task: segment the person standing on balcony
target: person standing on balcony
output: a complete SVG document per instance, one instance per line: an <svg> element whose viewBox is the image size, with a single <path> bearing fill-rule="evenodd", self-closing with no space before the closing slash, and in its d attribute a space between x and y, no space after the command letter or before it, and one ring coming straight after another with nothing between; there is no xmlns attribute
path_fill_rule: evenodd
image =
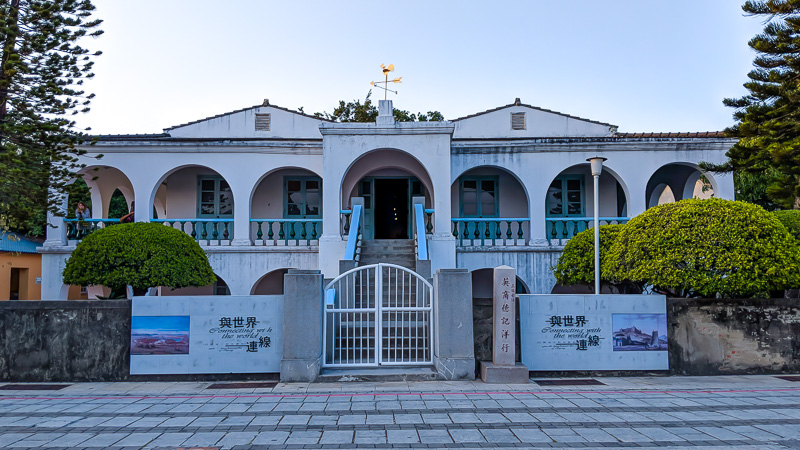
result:
<svg viewBox="0 0 800 450"><path fill-rule="evenodd" d="M130 208L130 212L119 219L121 223L129 223L134 222L135 201L132 201L131 204Z"/></svg>
<svg viewBox="0 0 800 450"><path fill-rule="evenodd" d="M84 224L83 220L91 219L91 213L89 209L84 202L78 202L75 212L75 216L77 220L77 232L82 238L84 234L88 234L90 226Z"/></svg>

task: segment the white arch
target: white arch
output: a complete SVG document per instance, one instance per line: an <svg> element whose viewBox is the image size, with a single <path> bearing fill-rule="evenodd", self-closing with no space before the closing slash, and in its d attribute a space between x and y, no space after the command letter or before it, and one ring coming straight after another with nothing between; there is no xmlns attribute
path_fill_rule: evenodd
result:
<svg viewBox="0 0 800 450"><path fill-rule="evenodd" d="M424 186L431 203L434 204L434 192L432 179L425 165L414 155L404 150L395 148L377 148L366 152L351 162L346 169L339 184L339 191L338 200L340 209L346 207L344 199L355 187L359 180L373 172L383 169L399 169L409 173L417 177ZM351 175L354 169L358 169L357 164L376 157L375 155L383 152L390 153L397 153L412 161L419 166L413 169L393 161L389 164L374 168L367 168L360 171L363 172L352 176L353 180L347 187L345 183ZM422 173L415 172L414 169L421 169Z"/></svg>
<svg viewBox="0 0 800 450"><path fill-rule="evenodd" d="M230 186L229 178L219 171L204 164L191 163L177 166L169 170L159 177L154 186L151 190L148 203L146 209L148 220L152 218L152 210L155 203L155 198L159 188L170 176L184 169L191 168L203 168L211 171L222 177ZM233 197L233 203L234 213L236 210L237 204L233 188L230 193ZM138 216L136 220L140 220Z"/></svg>
<svg viewBox="0 0 800 450"><path fill-rule="evenodd" d="M613 177L622 189L625 196L626 205L631 205L631 195L628 187L624 180L617 171L607 165L603 164L602 174L607 173ZM581 167L589 168L590 164L588 162L584 163L574 164L562 170L552 178L548 186L559 176L572 168ZM547 192L544 193L546 198Z"/></svg>

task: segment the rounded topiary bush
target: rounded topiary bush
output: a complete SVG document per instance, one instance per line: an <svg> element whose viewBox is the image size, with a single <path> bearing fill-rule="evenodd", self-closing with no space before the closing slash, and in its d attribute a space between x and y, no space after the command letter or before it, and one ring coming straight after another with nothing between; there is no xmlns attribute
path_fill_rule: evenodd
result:
<svg viewBox="0 0 800 450"><path fill-rule="evenodd" d="M110 226L93 232L79 243L67 262L63 275L64 282L73 285L103 285L112 289L112 299L123 295L128 284L138 291L158 286L177 288L192 286L205 286L213 283L216 278L204 252L195 240L182 231L158 223L130 223Z"/></svg>
<svg viewBox="0 0 800 450"><path fill-rule="evenodd" d="M594 264L594 230L590 228L577 234L566 244L554 270L555 278L560 285L593 284L595 279ZM601 269L607 265L605 259L609 249L615 240L619 232L623 229L625 225L600 225L600 247ZM609 281L601 272L601 282Z"/></svg>
<svg viewBox="0 0 800 450"><path fill-rule="evenodd" d="M800 243L800 210L778 210L772 212L786 228L789 233Z"/></svg>
<svg viewBox="0 0 800 450"><path fill-rule="evenodd" d="M748 203L713 199L690 199L654 207L635 217L621 230L606 257L603 277L616 280L627 280L650 286L656 291L679 297L742 297L765 296L770 292L800 286L800 252L792 237L774 216L759 206Z"/></svg>

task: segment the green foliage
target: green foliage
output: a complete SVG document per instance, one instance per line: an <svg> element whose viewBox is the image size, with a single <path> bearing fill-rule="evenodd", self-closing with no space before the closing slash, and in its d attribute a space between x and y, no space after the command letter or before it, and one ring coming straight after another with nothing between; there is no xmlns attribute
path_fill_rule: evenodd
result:
<svg viewBox="0 0 800 450"><path fill-rule="evenodd" d="M370 89L363 103L357 99L350 102L340 101L338 107L335 108L331 114L326 112L322 113L314 113L315 116L332 120L339 122L375 122L379 114L378 108L372 103L371 96L372 91ZM405 110L394 109L393 113L395 120L399 122L428 121L444 121L443 115L437 111L430 111L427 113L421 113L413 114Z"/></svg>
<svg viewBox="0 0 800 450"><path fill-rule="evenodd" d="M772 212L784 226L791 235L800 243L800 210L778 210Z"/></svg>
<svg viewBox="0 0 800 450"><path fill-rule="evenodd" d="M575 235L566 245L562 254L559 258L553 274L560 285L593 284L595 279L594 250L594 230L590 228ZM601 269L605 269L608 264L606 260L608 252L624 225L600 225L600 247ZM610 281L601 270L601 282Z"/></svg>
<svg viewBox="0 0 800 450"><path fill-rule="evenodd" d="M767 191L769 187L776 175L774 169L769 169L762 172L754 173L742 172L738 171L734 172L735 200L756 204L769 211L772 211L781 208L768 196Z"/></svg>
<svg viewBox="0 0 800 450"><path fill-rule="evenodd" d="M102 285L112 288L112 298L124 292L127 284L138 290L161 286L176 288L191 286L204 286L214 283L216 278L205 254L197 242L182 231L156 223L128 223L110 226L93 232L77 245L67 263L63 273L64 283L74 285Z"/></svg>
<svg viewBox="0 0 800 450"><path fill-rule="evenodd" d="M731 136L738 137L740 141L727 152L728 160L724 165L704 164L703 168L714 171L758 173L773 169L766 191L770 199L786 208L797 208L800 204L800 110L800 63L800 3L796 0L748 0L742 7L745 13L762 18L766 25L763 31L750 40L749 45L756 53L754 61L755 69L748 73L749 80L744 85L750 93L739 99L724 99L725 105L736 109L733 116L737 123L725 131Z"/></svg>
<svg viewBox="0 0 800 450"><path fill-rule="evenodd" d="M86 152L75 146L86 140L71 117L86 110L93 96L80 89L85 79L92 78L93 57L101 54L84 49L78 42L102 34L97 28L102 22L91 17L95 7L87 0L2 0L0 4L0 223L13 230L32 235L44 235L47 211L63 216L61 201L69 192L73 174L82 167L76 158Z"/></svg>
<svg viewBox="0 0 800 450"><path fill-rule="evenodd" d="M120 218L128 214L129 210L127 202L124 196L120 190L116 189L112 195L110 202L109 210L108 215L109 218Z"/></svg>
<svg viewBox="0 0 800 450"><path fill-rule="evenodd" d="M616 280L627 280L649 286L655 291L678 297L742 297L767 296L772 291L800 287L800 252L794 240L774 215L755 205L712 198L704 200L690 199L654 207L635 217L620 231L606 258L603 277Z"/></svg>

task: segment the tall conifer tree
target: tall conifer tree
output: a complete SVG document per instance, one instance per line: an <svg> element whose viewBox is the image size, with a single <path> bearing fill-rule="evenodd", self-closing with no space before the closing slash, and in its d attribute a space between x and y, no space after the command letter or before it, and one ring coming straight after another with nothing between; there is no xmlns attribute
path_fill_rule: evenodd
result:
<svg viewBox="0 0 800 450"><path fill-rule="evenodd" d="M74 123L74 115L87 111L93 95L85 93L81 87L85 79L92 78L93 58L101 52L92 52L79 45L82 38L99 36L103 32L97 28L101 22L91 16L95 8L89 0L0 0L0 135L0 226L36 235L44 234L46 211L62 214L61 203L74 172L80 168L77 157L85 153L75 146L85 139Z"/></svg>

